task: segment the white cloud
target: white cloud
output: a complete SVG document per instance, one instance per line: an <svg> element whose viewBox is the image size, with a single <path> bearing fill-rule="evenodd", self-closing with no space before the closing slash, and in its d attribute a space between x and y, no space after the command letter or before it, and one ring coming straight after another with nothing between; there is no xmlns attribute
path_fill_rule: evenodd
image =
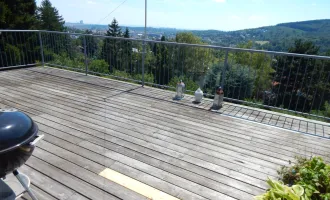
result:
<svg viewBox="0 0 330 200"><path fill-rule="evenodd" d="M227 1L225 0L212 0L218 3L225 3Z"/></svg>

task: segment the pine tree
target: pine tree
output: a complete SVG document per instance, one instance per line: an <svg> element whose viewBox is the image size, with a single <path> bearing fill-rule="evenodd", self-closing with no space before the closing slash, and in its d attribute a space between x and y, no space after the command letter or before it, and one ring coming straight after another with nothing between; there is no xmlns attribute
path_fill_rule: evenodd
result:
<svg viewBox="0 0 330 200"><path fill-rule="evenodd" d="M103 45L102 50L101 57L108 62L109 66L109 71L111 72L115 69L119 69L121 65L121 51L121 44L122 44L120 40L112 38L106 38ZM111 24L108 25L108 29L106 35L106 36L117 37L121 37L123 36L117 20L114 18Z"/></svg>
<svg viewBox="0 0 330 200"><path fill-rule="evenodd" d="M122 51L121 57L123 62L123 65L125 69L125 71L132 73L132 41L128 40L123 40L122 43L121 47ZM130 38L130 33L128 28L126 27L124 34L123 32L123 37L126 38Z"/></svg>
<svg viewBox="0 0 330 200"><path fill-rule="evenodd" d="M38 18L40 28L45 30L54 31L64 31L65 29L64 24L65 22L62 16L61 16L56 8L52 6L51 2L48 0L43 0L40 7L38 7L37 12L37 20Z"/></svg>
<svg viewBox="0 0 330 200"><path fill-rule="evenodd" d="M151 73L155 74L155 78L157 82L158 83L164 85L168 84L169 80L171 77L169 76L170 72L170 69L169 69L167 64L168 60L168 50L167 46L163 44L159 44L155 43L153 47L153 51L155 58L155 67L153 72ZM161 36L161 41L166 41L166 40L165 36Z"/></svg>
<svg viewBox="0 0 330 200"><path fill-rule="evenodd" d="M118 21L114 18L111 24L108 25L107 36L117 37L121 37L122 35L121 28L119 26Z"/></svg>
<svg viewBox="0 0 330 200"><path fill-rule="evenodd" d="M2 32L0 35L0 67L5 66L10 66L30 64L34 62L33 58L34 59L38 59L38 55L36 49L37 47L30 44L38 44L37 40L36 33L28 33L6 32ZM30 29L36 29L36 23L35 12L37 7L34 0L0 0L0 29L21 29L25 30Z"/></svg>
<svg viewBox="0 0 330 200"><path fill-rule="evenodd" d="M25 30L30 29L34 29L36 24L35 14L37 6L36 5L35 0L1 0L0 3L0 29L20 29Z"/></svg>
<svg viewBox="0 0 330 200"><path fill-rule="evenodd" d="M86 52L89 57L95 57L97 53L98 43L98 39L97 37L93 37L92 35L93 33L92 31L87 29L84 33L84 34L88 34L92 36L83 36L79 37L81 45L84 46L84 37L86 41L86 45L87 47Z"/></svg>
<svg viewBox="0 0 330 200"><path fill-rule="evenodd" d="M128 28L126 27L125 31L123 35L124 38L130 38L130 33Z"/></svg>

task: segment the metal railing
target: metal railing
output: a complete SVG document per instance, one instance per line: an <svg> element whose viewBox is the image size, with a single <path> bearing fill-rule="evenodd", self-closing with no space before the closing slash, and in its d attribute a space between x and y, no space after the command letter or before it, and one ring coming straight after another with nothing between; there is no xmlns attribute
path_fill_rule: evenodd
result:
<svg viewBox="0 0 330 200"><path fill-rule="evenodd" d="M330 57L258 50L172 42L113 37L97 35L31 30L0 30L0 69L38 65L36 64L65 68L90 74L115 78L163 88L174 89L177 82L181 79L186 83L187 91L193 92L200 86L208 97L212 97L216 86L220 85L224 88L226 101L255 106L328 121L330 120ZM141 62L144 54L145 62Z"/></svg>

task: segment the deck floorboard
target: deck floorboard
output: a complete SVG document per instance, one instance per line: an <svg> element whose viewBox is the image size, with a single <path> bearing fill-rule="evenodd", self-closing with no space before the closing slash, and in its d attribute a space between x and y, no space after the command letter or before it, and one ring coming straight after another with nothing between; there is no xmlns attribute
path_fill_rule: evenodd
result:
<svg viewBox="0 0 330 200"><path fill-rule="evenodd" d="M289 161L294 162L294 156L322 156L325 160L330 161L330 140L288 130L306 130L312 134L322 134L329 135L329 124L306 119L301 119L280 114L228 103L218 112L208 111L213 101L205 99L202 104L192 104L193 97L188 95L182 102L172 101L173 92L149 87L142 88L138 85L47 67L43 68L38 67L0 72L0 107L14 107L29 114L39 126L40 131L45 137L21 171L32 179L32 188L40 199L50 200L59 199L73 200L98 199L147 199L147 198L118 184L97 175L107 167L179 199L250 199L266 190L266 177L277 178L276 170L282 165L288 165ZM27 194L20 199L29 199ZM250 120L261 123L254 123Z"/></svg>

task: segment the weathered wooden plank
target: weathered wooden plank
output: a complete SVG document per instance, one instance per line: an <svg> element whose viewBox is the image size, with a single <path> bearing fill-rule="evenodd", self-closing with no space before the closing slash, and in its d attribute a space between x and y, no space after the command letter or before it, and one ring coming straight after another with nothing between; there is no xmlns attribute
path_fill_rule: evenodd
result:
<svg viewBox="0 0 330 200"><path fill-rule="evenodd" d="M30 187L36 197L41 200L56 200L59 198L56 198L50 195L44 191L40 189L34 185L32 185L34 184L30 185ZM25 194L20 198L17 200L32 200L32 199L28 194Z"/></svg>
<svg viewBox="0 0 330 200"><path fill-rule="evenodd" d="M33 103L32 101L31 103ZM102 118L103 120L103 117Z"/></svg>
<svg viewBox="0 0 330 200"><path fill-rule="evenodd" d="M103 129L96 125L103 125L104 127L111 128L113 129L114 128L107 123L104 123L98 120L90 119L92 118L87 118L83 116L76 117L76 114L80 115L78 113L73 113L62 110L58 108L53 107L45 108L47 107L44 108L43 109L41 104L38 108L38 109L43 111L47 113L48 112L53 115L56 113L58 115L63 116L61 117L66 117L67 115L81 119L86 121L82 121L77 119L70 119L74 121L79 121L80 123L87 124L84 126L91 126L93 125L94 129L102 131ZM230 149L231 148L236 150L237 151L243 152L248 154L260 157L262 157L267 160L268 159L269 160L276 161L275 158L267 157L269 156L264 156L261 154L257 154L253 152L249 151L239 148L234 147L229 145L225 145ZM34 102L32 101L25 100L30 103L25 104L26 106L30 106L30 104L34 104ZM90 124L86 122L89 121L93 121L95 124ZM57 113L58 111L62 111L63 114L58 114ZM117 131L122 131L119 129L114 129ZM57 111L55 112L50 112L52 111L50 110ZM25 102L22 100L20 100L20 102ZM271 152L269 152L272 154L275 154ZM280 162L282 161L278 160L276 160ZM19 101L17 100L15 99L15 101ZM224 145L226 144L221 144Z"/></svg>
<svg viewBox="0 0 330 200"><path fill-rule="evenodd" d="M14 91L0 100L0 104L13 105L18 105L33 115L47 114L32 118L39 120L43 129L53 125L60 130L58 136L65 137L73 144L88 144L91 149L89 155L93 156L92 147L101 145L107 148L110 154L115 152L116 157L126 156L134 161L136 157L143 163L179 176L186 174L184 178L205 186L213 190L229 194L230 190L212 187L215 183L208 184L197 177L202 176L208 177L207 180L222 182L214 173L219 174L218 166L233 169L243 165L228 155L242 149L255 152L251 147L259 147L262 151L257 150L261 155L268 151L281 160L287 156L291 157L292 153L299 153L306 156L311 154L329 156L329 141L300 134L295 134L277 129L217 115L204 111L197 106L193 109L186 106L194 99L189 95L184 101L173 103L170 98L174 93L151 88L142 88L115 96L118 92L107 91L107 86L111 90L114 86L120 88L120 81L112 85L112 80L105 80L92 77L81 76L77 79L73 76L68 79L56 76L56 69L52 75L48 75L38 72L0 74L0 85ZM278 114L262 113L249 111L244 107L228 105L224 106L228 114L240 117L253 118L262 122L285 127L305 129L310 132L317 132L324 129L324 126L315 126L295 120L290 120ZM259 172L263 170L258 166L264 166L259 161L265 163L270 162L258 155L249 163L249 157L245 157L247 169L253 169ZM189 130L199 122L204 131ZM265 171L274 172L270 165L266 164ZM52 129L47 133L56 136L56 130ZM233 188L239 187L233 182L228 185ZM110 97L109 103L102 100L106 97ZM253 170L249 177L258 175ZM173 159L178 170L173 169ZM229 175L233 178L226 179L233 181L236 176ZM221 126L221 122L226 122L226 127ZM236 158L243 158L244 156L237 154ZM133 163L128 162L122 166L128 166ZM189 171L183 172L189 164ZM62 75L66 76L65 71L61 71ZM230 145L239 149L231 149ZM213 163L217 168L211 168ZM125 172L129 174L129 167ZM121 166L116 163L117 169ZM253 191L245 188L244 191ZM143 165L139 164L141 171ZM163 166L159 166L160 160ZM222 155L222 151L227 153ZM6 92L3 88L1 91Z"/></svg>
<svg viewBox="0 0 330 200"><path fill-rule="evenodd" d="M66 79L79 81L79 83L86 83L90 85L92 84L96 86L119 89L123 90L136 88L141 86L139 85L125 82L112 79L107 79L96 76L89 75L87 76L78 72L76 76L74 72L73 71L73 75L71 75L72 71L60 70L52 70L52 73L44 72L44 69L37 68L31 68L25 71L24 70L24 74L31 74L42 73L44 77L45 76L52 78L66 78ZM38 71L34 70L38 69ZM60 72L59 74L56 72Z"/></svg>
<svg viewBox="0 0 330 200"><path fill-rule="evenodd" d="M217 175L217 178L219 178L219 175ZM227 182L228 182L228 178L227 180L224 181ZM237 183L233 184L236 185L236 184ZM98 142L101 143L103 142ZM213 176L214 178L214 175Z"/></svg>
<svg viewBox="0 0 330 200"><path fill-rule="evenodd" d="M110 181L102 177L97 174L90 171L90 168L86 169L78 165L73 162L63 159L56 155L50 153L39 148L34 151L33 156L50 164L80 179L81 179L81 183L85 182L91 185L89 188L93 186L97 188L101 191L102 190L106 191L103 195L107 196L106 193L110 194L121 199L146 199L146 198L124 187ZM75 156L70 159L73 161L78 161L83 158ZM97 167L95 163L90 163L89 167L94 166L95 168ZM82 194L87 196L86 192ZM84 161L88 161L85 158ZM99 165L99 166L101 170L101 166ZM94 198L97 196L95 194Z"/></svg>
<svg viewBox="0 0 330 200"><path fill-rule="evenodd" d="M107 79L103 79L98 77L96 79L93 77L92 77L93 79L91 80L103 80L100 82L113 82L114 84L119 83L124 84L133 85L135 84L132 84L124 82L112 80ZM161 91L159 90L154 88L146 87L147 88L150 90L155 91ZM58 70L62 72L72 73L73 72L62 70ZM174 94L169 91L163 91L163 93ZM39 70L47 70L47 68L36 68ZM52 68L52 70L57 70L59 69ZM268 111L262 110L264 111L262 112L270 112ZM81 77L87 77L85 76L78 76ZM54 78L54 76L56 74L52 74ZM33 70L33 68L30 69ZM236 105L239 106L241 105ZM22 73L21 71L20 73Z"/></svg>
<svg viewBox="0 0 330 200"><path fill-rule="evenodd" d="M141 147L130 143L120 139L119 138L117 139L113 137L106 135L102 135L98 137L117 144L118 144L122 146L124 145L128 147L128 148L137 147L141 148L144 150L145 150L153 152L153 150ZM226 183L228 182L228 178L222 179L220 174L219 173L216 177L216 180L223 181ZM88 141L90 141L95 142L100 145L103 145L103 142L98 140L92 140L92 139ZM235 182L237 183L233 184L233 187L237 187L241 185L243 183ZM198 169L197 172L203 171L202 172L203 174L205 170L201 170L198 166L197 168ZM69 125L74 127L73 128L79 129L79 127L75 127L74 123ZM174 158L167 156L168 159L166 161L167 163L169 158L171 160ZM215 176L213 174L212 176L208 176L211 178L215 178ZM145 154L147 155L151 155L152 153L149 152ZM195 169L196 167L191 166L190 169ZM162 155L162 153L157 153L157 155ZM94 130L94 135L97 136L95 131ZM164 157L160 157L157 159L161 159ZM134 150L138 152L140 151L138 150ZM177 155L180 155L176 153L174 153ZM59 123L61 121L60 119ZM172 162L170 161L169 161L170 163ZM181 167L181 165L178 166ZM231 183L233 181L232 179ZM57 119L52 119L55 120ZM65 124L68 125L70 124ZM189 163L185 164L186 165ZM184 166L183 168L185 168Z"/></svg>
<svg viewBox="0 0 330 200"><path fill-rule="evenodd" d="M276 147L275 151L279 151L278 147L277 149ZM203 127L206 129L207 129L207 127ZM304 154L305 154L305 152L301 152ZM259 144L258 144L259 146L261 145ZM295 150L292 148L291 148L291 149ZM286 153L286 151L283 152ZM229 139L231 139L230 137ZM112 102L113 102L113 101L112 100ZM81 108L82 108L82 107L81 106ZM102 117L102 119L103 119L103 118ZM267 146L266 147L267 149ZM286 148L286 150L287 150L287 149Z"/></svg>
<svg viewBox="0 0 330 200"><path fill-rule="evenodd" d="M33 156L27 161L26 165L38 171L43 173L46 176L50 177L58 182L59 182L66 186L66 187L76 191L80 193L80 194L84 194L87 198L94 199L99 199L99 197L104 197L108 199L120 199L116 197L115 197L92 185L87 182L83 181L79 178L63 171L54 166L39 159Z"/></svg>
<svg viewBox="0 0 330 200"><path fill-rule="evenodd" d="M122 171L122 165L117 163L122 163L129 166L133 167L145 172L147 174L151 174L162 179L171 175L167 173L164 173L156 168L152 168L149 166L132 158L136 157L137 152L131 151L130 157L124 156L116 152L117 151L119 146L115 148L116 151L111 151L111 153L109 149L102 149L99 145L94 144L94 148L89 148L86 146L82 145L82 147L69 145L64 141L60 139L50 136L47 132L47 137L44 138L51 143L63 147L68 150L72 151L80 155L85 157L85 153L97 152L100 153L90 157L89 155L88 158L101 164L106 162L105 166L109 167L127 175L129 175L145 182L145 175L141 176L140 173L132 173L132 170L128 171ZM151 185L157 186L161 183L160 188L168 188L167 190L163 190L171 194L173 192L168 192L168 190L175 190L177 194L185 199L189 199L194 197L195 195L191 193L188 197L186 192L176 188L177 183L180 188L181 187L188 188L193 184L179 184L181 181L177 179L170 178L168 181L173 183L173 186L170 187L166 184L158 180L159 183L153 184ZM219 183L217 183L204 177L198 179L198 175L194 173L193 178L194 182L201 184L205 182L213 188L221 188L217 191L225 191L226 186L224 186ZM148 160L153 166L157 167L166 165L166 163L154 159L150 157L143 160ZM187 171L183 170L176 170L179 177L183 174L183 178L187 175ZM237 196L241 195L239 191L232 190L231 195ZM112 164L108 164L109 159L112 161L117 160L116 165ZM102 156L102 161L95 159ZM85 148L92 150L88 152ZM172 166L171 169L175 168L175 166ZM103 157L105 154L107 158ZM199 180L198 182L195 180ZM140 155L143 156L143 154ZM195 190L192 191L195 192Z"/></svg>
<svg viewBox="0 0 330 200"><path fill-rule="evenodd" d="M314 144L319 144L319 140L320 142L325 141L327 140L318 139L320 138L312 138L308 136L303 137L301 138L310 138L312 140L316 140L318 141ZM278 130L278 131L274 133L277 133L281 135L285 134L284 133L287 135L289 135L285 133L289 133L291 134L291 132L288 132L284 130L283 131L279 129ZM266 130L270 130L272 134L274 132L274 128L267 127L263 126L265 129L264 128L263 132ZM250 126L253 125L257 125L254 127L258 128L255 130L258 130L260 126L256 124L252 124L248 122ZM121 97L116 97L119 98L124 97L122 96L128 97L128 95L121 95ZM192 118L200 116L198 115L194 115L192 116L190 117ZM144 101L138 102L142 104L145 103L145 99ZM243 121L242 122L245 126L246 122ZM180 114L183 112L184 112L184 108L182 108L182 112ZM230 120L234 123L236 122L234 120ZM212 120L216 120L216 118L212 118ZM160 103L159 105L161 106L162 104ZM165 108L163 109L169 109L167 108L163 107ZM140 98L138 97L133 97L136 98ZM260 133L262 133L261 130ZM150 104L153 105L155 104ZM273 135L268 135L271 136ZM149 101L151 101L150 99ZM174 107L173 105L172 107ZM238 126L237 128L239 128ZM255 112L256 114L256 111ZM219 119L218 120L219 122ZM229 125L230 127L230 124ZM306 141L307 143L307 140Z"/></svg>
<svg viewBox="0 0 330 200"><path fill-rule="evenodd" d="M28 79L23 76L25 75L20 75L24 77L20 77L14 76L12 77L18 80L23 79L29 81L30 85L28 86L32 87L36 85L38 85L44 89L42 90L49 90L57 92L65 92L66 87L62 85L48 79L44 78L40 80L31 78ZM71 87L76 89L78 94L88 96L91 94L96 98L98 97L98 98L102 99L114 94L122 92L119 90L109 90L105 92L102 93L95 90L95 87L88 87L86 83L84 86L77 85L73 83ZM8 77L13 76L10 74L6 76ZM8 82L12 82L14 81L8 80L6 81ZM71 94L67 92L65 93L63 94ZM66 80L62 80L62 84L64 81ZM26 85L21 85L24 86Z"/></svg>
<svg viewBox="0 0 330 200"><path fill-rule="evenodd" d="M189 181L181 179L156 168L137 161L133 159L128 158L114 152L111 152L110 163L108 161L108 157L101 156L110 153L106 151L99 152L98 157L103 157L104 162L100 163L95 163L95 162L82 157L77 154L73 156L71 152L67 151L68 150L73 150L77 153L85 155L76 150L78 146L71 145L67 143L66 146L70 145L70 149L64 150L51 144L51 142L56 141L57 145L61 145L66 142L54 137L50 137L49 143L44 142L39 147L50 152L62 158L69 160L77 165L79 165L95 173L99 173L105 169L103 168L110 168L147 184L163 191L174 196L178 196L179 194L186 199L205 199L201 196L205 196L212 199L216 199L216 197L221 197L225 199L231 199L227 196L210 190L206 188L201 188L201 186ZM173 180L170 180L171 184L162 180L164 176L169 176ZM85 152L89 150L78 147L81 151ZM194 194L196 189L200 189L198 195ZM192 192L183 189L180 187L187 188ZM123 164L128 163L130 166ZM149 174L155 175L151 177ZM111 162L115 160L117 162ZM138 171L140 170L144 172Z"/></svg>
<svg viewBox="0 0 330 200"><path fill-rule="evenodd" d="M241 110L245 107L241 105L237 105L237 103L234 107L234 109L229 109L223 108L226 110L221 109L221 113L234 116L238 113L242 112L238 110ZM270 115L266 115L262 118L265 120L269 121L271 116L271 113ZM184 104L190 104L189 102L187 103L187 101L183 101L180 103ZM265 113L270 112L265 110L261 112ZM136 93L140 90L135 90L134 93ZM319 122L315 121L317 123L321 123L323 122ZM146 92L145 92L141 94L146 94ZM163 97L158 98L161 99L163 99ZM147 87L146 89L148 89ZM275 114L274 112L273 114Z"/></svg>
<svg viewBox="0 0 330 200"><path fill-rule="evenodd" d="M58 199L66 199L73 195L75 191L66 187L60 183L55 181L49 177L28 166L25 165L19 169L22 173L26 174L30 179L33 185L34 185L41 190Z"/></svg>

